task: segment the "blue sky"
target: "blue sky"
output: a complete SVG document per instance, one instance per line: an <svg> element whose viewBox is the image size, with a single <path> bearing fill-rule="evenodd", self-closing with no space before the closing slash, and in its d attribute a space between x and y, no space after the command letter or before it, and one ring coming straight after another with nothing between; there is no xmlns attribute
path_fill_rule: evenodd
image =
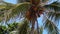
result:
<svg viewBox="0 0 60 34"><path fill-rule="evenodd" d="M39 19L38 17L39 26L44 25L42 24L42 20L43 16L42 15ZM17 3L16 0L4 0L4 1L15 4ZM55 1L58 1L56 0L51 0L48 2L51 2L47 4L49 4ZM47 32L48 31L44 30L43 34L47 34ZM60 24L58 27L60 28Z"/></svg>
<svg viewBox="0 0 60 34"><path fill-rule="evenodd" d="M4 1L15 4L17 3L16 0L4 0Z"/></svg>

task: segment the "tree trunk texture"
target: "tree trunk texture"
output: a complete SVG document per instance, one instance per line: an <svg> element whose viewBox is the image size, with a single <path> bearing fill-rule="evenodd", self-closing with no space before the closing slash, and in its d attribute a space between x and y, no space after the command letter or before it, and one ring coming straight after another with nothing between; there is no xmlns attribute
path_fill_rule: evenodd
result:
<svg viewBox="0 0 60 34"><path fill-rule="evenodd" d="M39 34L39 29L38 20L37 23L37 34Z"/></svg>
<svg viewBox="0 0 60 34"><path fill-rule="evenodd" d="M32 34L34 34L34 31L35 21L32 21L31 33Z"/></svg>

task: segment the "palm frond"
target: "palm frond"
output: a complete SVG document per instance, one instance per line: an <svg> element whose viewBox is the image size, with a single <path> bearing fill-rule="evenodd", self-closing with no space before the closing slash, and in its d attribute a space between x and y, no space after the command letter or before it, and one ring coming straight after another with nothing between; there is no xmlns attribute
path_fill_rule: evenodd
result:
<svg viewBox="0 0 60 34"><path fill-rule="evenodd" d="M21 16L25 15L25 13L29 8L30 4L27 2L22 3L16 4L14 8L10 9L11 10L9 16L8 14L9 18L13 18L17 16L20 17L18 16L23 17ZM9 12L9 11L8 10L8 12Z"/></svg>
<svg viewBox="0 0 60 34"><path fill-rule="evenodd" d="M5 20L5 16L7 19L7 15L9 14L9 11L7 11L15 6L14 4L3 2L5 3L0 4L0 8L1 6L0 11L0 21L1 21Z"/></svg>
<svg viewBox="0 0 60 34"><path fill-rule="evenodd" d="M10 14L16 14L14 15L21 13L19 12L23 13L29 9L30 4L27 2L23 2L25 3L20 3L16 5L16 7L12 9L12 13Z"/></svg>
<svg viewBox="0 0 60 34"><path fill-rule="evenodd" d="M40 30L40 34L43 34L43 27L42 26L38 29Z"/></svg>
<svg viewBox="0 0 60 34"><path fill-rule="evenodd" d="M51 19L51 20L55 20L55 22L58 22L60 18L59 19L60 15L60 4L57 2L53 2L53 3L49 5L45 5L44 7L48 10L47 13L48 11L47 17ZM56 19L53 19L54 18Z"/></svg>
<svg viewBox="0 0 60 34"><path fill-rule="evenodd" d="M28 2L23 2L25 3L21 3L14 5L12 5L8 3L6 3L6 8L4 8L4 12L0 11L4 14L0 14L3 15L3 16L5 20L6 21L7 21L11 18L13 18L17 16L20 16L21 13L21 15L25 14L25 12L29 9L30 5L30 3ZM3 9L2 8L2 10L3 10Z"/></svg>
<svg viewBox="0 0 60 34"><path fill-rule="evenodd" d="M45 25L44 28L46 28L48 30L48 34L54 34L52 33L57 34L59 34L57 26L52 22L47 19L44 25Z"/></svg>
<svg viewBox="0 0 60 34"><path fill-rule="evenodd" d="M19 24L18 30L19 32L19 34L27 34L28 28L29 28L29 24L27 23L29 23L25 18L22 22L22 24Z"/></svg>
<svg viewBox="0 0 60 34"><path fill-rule="evenodd" d="M0 5L0 9L3 8L7 7L4 5Z"/></svg>
<svg viewBox="0 0 60 34"><path fill-rule="evenodd" d="M14 7L15 4L8 3L6 2L2 2L4 3L0 3L0 8L1 6L0 10L1 9L5 7L5 9L9 9L13 7Z"/></svg>
<svg viewBox="0 0 60 34"><path fill-rule="evenodd" d="M48 34L54 34L52 33L56 34L59 34L59 28L58 30L57 25L54 21L47 17L48 16L44 14L43 21L44 19L43 23L44 21L44 28L48 30Z"/></svg>
<svg viewBox="0 0 60 34"><path fill-rule="evenodd" d="M56 2L54 2L48 5L43 6L47 9L52 11L53 13L53 9L56 13L56 11L60 11L59 8L60 10L60 3Z"/></svg>

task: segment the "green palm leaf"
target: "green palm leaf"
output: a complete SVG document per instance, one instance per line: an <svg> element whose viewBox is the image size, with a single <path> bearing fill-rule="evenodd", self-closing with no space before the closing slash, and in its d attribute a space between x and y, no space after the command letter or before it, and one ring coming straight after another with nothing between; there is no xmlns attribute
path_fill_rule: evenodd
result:
<svg viewBox="0 0 60 34"><path fill-rule="evenodd" d="M57 26L52 22L47 19L45 23L44 29L45 27L48 31L48 34L54 34L52 33L58 34L59 33L58 30Z"/></svg>
<svg viewBox="0 0 60 34"><path fill-rule="evenodd" d="M27 32L29 27L29 23L25 18L21 23L23 24L19 24L19 27L18 28L19 34L27 34Z"/></svg>
<svg viewBox="0 0 60 34"><path fill-rule="evenodd" d="M14 8L10 9L11 10L9 15L7 16L9 16L8 19L18 17L20 17L26 14L24 13L29 9L30 5L30 3L26 2L25 2L23 3L16 4Z"/></svg>
<svg viewBox="0 0 60 34"><path fill-rule="evenodd" d="M40 30L40 34L43 34L43 26L42 26L38 29Z"/></svg>
<svg viewBox="0 0 60 34"><path fill-rule="evenodd" d="M49 11L46 12L50 11L49 12L47 15L48 18L51 18L52 21L54 17L55 19L54 20L58 22L60 18L59 19L60 15L60 4L57 2L53 2L53 3L49 5L45 5L44 7Z"/></svg>
<svg viewBox="0 0 60 34"><path fill-rule="evenodd" d="M3 2L5 3L0 4L0 21L6 20L5 19L6 16L6 19L9 12L7 11L15 6L14 4Z"/></svg>
<svg viewBox="0 0 60 34"><path fill-rule="evenodd" d="M16 15L21 13L26 13L24 12L28 11L29 7L30 7L30 3L26 2L22 3L17 4L15 8L13 8L11 14L15 15L14 14ZM24 14L22 14L22 15L23 15Z"/></svg>
<svg viewBox="0 0 60 34"><path fill-rule="evenodd" d="M16 16L20 16L20 13L21 15L25 15L25 12L28 11L29 8L31 4L29 2L19 3L20 4L12 5L11 7L10 4L7 3L7 7L5 8L6 12L4 11L2 15L3 15L3 17L5 18L5 21L8 21L10 18L15 18ZM13 6L15 6L13 7ZM3 14L4 14L4 15Z"/></svg>

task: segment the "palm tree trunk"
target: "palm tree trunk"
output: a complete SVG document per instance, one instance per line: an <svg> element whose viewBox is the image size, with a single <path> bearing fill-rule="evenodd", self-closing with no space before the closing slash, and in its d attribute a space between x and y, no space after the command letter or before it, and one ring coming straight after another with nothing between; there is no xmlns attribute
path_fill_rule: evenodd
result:
<svg viewBox="0 0 60 34"><path fill-rule="evenodd" d="M31 33L32 34L34 34L34 29L35 21L32 21Z"/></svg>
<svg viewBox="0 0 60 34"><path fill-rule="evenodd" d="M39 29L38 20L37 23L37 34L39 34Z"/></svg>

